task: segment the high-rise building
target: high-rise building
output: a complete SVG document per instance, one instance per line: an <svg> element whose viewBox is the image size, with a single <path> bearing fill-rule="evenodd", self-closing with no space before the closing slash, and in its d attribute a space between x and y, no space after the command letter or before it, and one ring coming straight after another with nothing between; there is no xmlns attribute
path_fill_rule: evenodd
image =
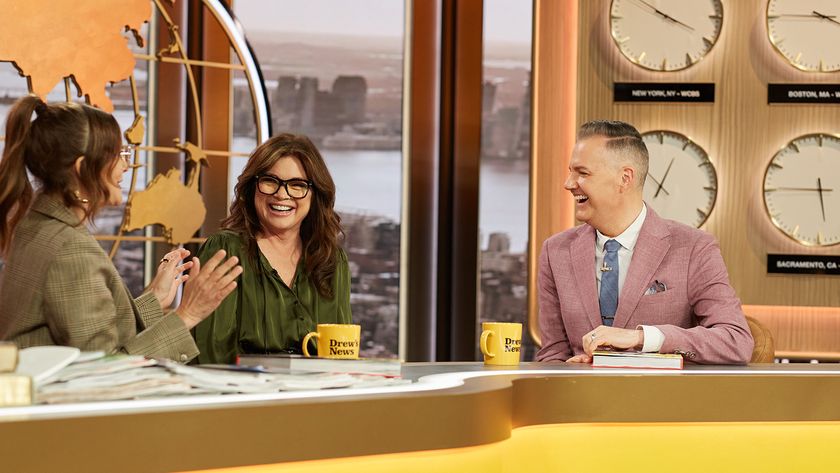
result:
<svg viewBox="0 0 840 473"><path fill-rule="evenodd" d="M365 122L366 114L367 84L365 77L354 75L352 76L338 76L333 84L332 90L332 94L338 101L343 109L339 120L344 124L353 124Z"/></svg>
<svg viewBox="0 0 840 473"><path fill-rule="evenodd" d="M302 77L299 82L298 99L298 108L300 115L300 125L304 133L309 133L314 129L316 121L316 106L318 91L318 79L314 77Z"/></svg>
<svg viewBox="0 0 840 473"><path fill-rule="evenodd" d="M531 93L532 89L530 77L526 84L526 89L521 100L521 105L515 131L515 136L510 155L514 158L519 159L528 159L530 155L531 137L530 138L531 118Z"/></svg>
<svg viewBox="0 0 840 473"><path fill-rule="evenodd" d="M298 81L296 77L292 76L280 76L277 80L277 86L272 95L272 112L288 114L289 113L298 113Z"/></svg>
<svg viewBox="0 0 840 473"><path fill-rule="evenodd" d="M494 112L495 100L498 85L490 81L484 81L482 89L482 116L489 116Z"/></svg>

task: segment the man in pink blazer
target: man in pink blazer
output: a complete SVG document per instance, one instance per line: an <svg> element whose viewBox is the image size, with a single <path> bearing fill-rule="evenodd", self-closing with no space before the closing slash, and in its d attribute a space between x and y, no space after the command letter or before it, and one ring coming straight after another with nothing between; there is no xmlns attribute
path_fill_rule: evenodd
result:
<svg viewBox="0 0 840 473"><path fill-rule="evenodd" d="M537 354L537 361L559 360L588 363L594 350L605 347L682 354L687 361L714 364L743 364L749 361L753 346L753 341L738 298L730 285L726 268L714 237L703 231L660 217L644 204L642 194L648 166L648 153L639 133L633 126L621 122L595 121L584 124L579 131L565 186L575 197L575 217L584 224L555 235L545 241L539 261L538 290L542 347Z"/></svg>

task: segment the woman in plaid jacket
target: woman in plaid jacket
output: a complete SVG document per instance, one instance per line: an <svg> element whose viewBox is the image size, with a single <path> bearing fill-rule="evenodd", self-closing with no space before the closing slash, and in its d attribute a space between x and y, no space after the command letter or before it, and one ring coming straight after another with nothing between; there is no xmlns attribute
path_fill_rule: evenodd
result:
<svg viewBox="0 0 840 473"><path fill-rule="evenodd" d="M127 157L121 151L120 129L113 116L92 107L71 102L48 104L31 94L19 100L9 112L0 171L0 247L5 263L0 282L0 340L14 340L21 348L40 345L74 346L84 350L99 350L162 357L187 362L199 354L189 330L211 313L234 288L241 269L236 258L226 258L220 251L202 266L196 259L180 264L190 252L180 249L169 253L162 261L148 292L133 299L110 259L85 226L104 205L119 205L122 200L121 179L128 166ZM188 279L179 308L168 312L178 286ZM40 185L35 194L26 173L34 177Z"/></svg>

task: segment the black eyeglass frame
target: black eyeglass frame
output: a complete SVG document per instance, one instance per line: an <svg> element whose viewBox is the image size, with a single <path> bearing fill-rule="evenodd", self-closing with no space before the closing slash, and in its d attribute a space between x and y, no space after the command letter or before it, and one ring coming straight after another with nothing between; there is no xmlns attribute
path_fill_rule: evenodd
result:
<svg viewBox="0 0 840 473"><path fill-rule="evenodd" d="M281 179L269 174L255 176L256 186L256 190L262 194L273 196L282 188L284 188L288 196L296 200L306 198L312 188L314 188L314 184L311 180L296 178L285 180ZM290 182L293 183L302 183L306 184L306 190L302 196L296 197L291 194L288 186ZM277 189L272 193L267 193L260 189L260 181L263 179L274 181L277 185Z"/></svg>

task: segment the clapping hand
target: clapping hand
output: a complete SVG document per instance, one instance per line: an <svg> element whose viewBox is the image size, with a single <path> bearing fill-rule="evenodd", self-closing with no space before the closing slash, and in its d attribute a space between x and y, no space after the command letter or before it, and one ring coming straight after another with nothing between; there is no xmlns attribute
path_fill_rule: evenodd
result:
<svg viewBox="0 0 840 473"><path fill-rule="evenodd" d="M224 250L219 250L202 266L199 259L194 257L192 261L193 265L190 274L189 282L185 284L181 303L175 311L184 322L188 329L192 328L211 314L218 306L236 287L235 279L242 273L242 269L236 256L225 259L226 254Z"/></svg>
<svg viewBox="0 0 840 473"><path fill-rule="evenodd" d="M193 262L189 261L181 264L182 260L189 256L190 252L182 248L178 248L164 255L160 262L157 273L147 289L155 295L163 310L165 310L170 307L176 295L178 287L189 279L189 275L183 273L193 267Z"/></svg>

